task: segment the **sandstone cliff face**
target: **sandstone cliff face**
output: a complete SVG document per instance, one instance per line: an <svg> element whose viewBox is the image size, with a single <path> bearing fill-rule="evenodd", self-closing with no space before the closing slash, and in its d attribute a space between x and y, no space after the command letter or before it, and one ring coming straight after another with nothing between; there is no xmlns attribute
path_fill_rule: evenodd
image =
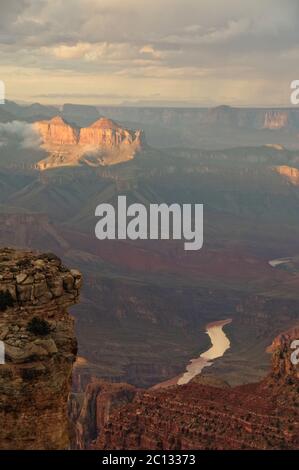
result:
<svg viewBox="0 0 299 470"><path fill-rule="evenodd" d="M43 143L43 148L50 153L50 156L38 163L37 168L41 170L62 166L76 166L84 164L89 166L110 165L133 159L136 152L140 151L143 146L143 134L141 130L134 131L123 128L111 120L104 118L99 119L95 123L88 127L79 129L68 124L59 116L47 121L43 121L35 123L35 127L41 136Z"/></svg>
<svg viewBox="0 0 299 470"><path fill-rule="evenodd" d="M141 147L141 130L132 131L122 128L113 121L108 119L102 118L94 123L89 127L80 129L80 133L79 144L84 145L93 145L97 147L116 147L122 145L120 144L129 145L136 144L137 147Z"/></svg>
<svg viewBox="0 0 299 470"><path fill-rule="evenodd" d="M267 129L282 129L288 127L289 123L289 119L288 112L286 111L278 111L270 110L265 112L264 119L264 125L263 127Z"/></svg>
<svg viewBox="0 0 299 470"><path fill-rule="evenodd" d="M286 178L287 181L296 186L299 185L299 171L297 168L291 167L287 165L283 165L275 167L275 170L281 175Z"/></svg>
<svg viewBox="0 0 299 470"><path fill-rule="evenodd" d="M48 121L40 121L35 123L35 127L40 134L44 143L48 145L56 144L61 145L77 145L79 136L79 131L66 123L61 117L57 116Z"/></svg>
<svg viewBox="0 0 299 470"><path fill-rule="evenodd" d="M65 268L56 256L49 254L42 255L32 252L18 251L3 248L0 252L0 339L5 345L5 364L0 365L0 420L2 424L0 431L0 449L65 449L69 447L69 425L67 411L67 403L71 385L72 366L77 354L77 343L74 334L73 320L66 309L77 301L81 284L81 275L78 271Z"/></svg>

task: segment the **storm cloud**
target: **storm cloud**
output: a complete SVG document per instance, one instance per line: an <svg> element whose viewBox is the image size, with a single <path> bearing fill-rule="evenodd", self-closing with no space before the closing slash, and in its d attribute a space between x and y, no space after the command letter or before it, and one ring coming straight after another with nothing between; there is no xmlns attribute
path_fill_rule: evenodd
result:
<svg viewBox="0 0 299 470"><path fill-rule="evenodd" d="M289 95L288 83L297 78L297 60L299 48L299 3L294 0L253 0L249 3L235 0L151 0L75 0L25 0L6 2L0 19L1 29L0 39L2 56L0 70L0 79L11 77L7 87L13 95L17 89L20 98L28 98L33 87L37 95L52 96L66 93L76 96L93 93L95 97L107 93L107 97L115 94L115 100L121 94L136 99L150 99L153 95L162 100L194 101L199 103L235 101L231 104L263 104L262 100L274 105L287 102ZM23 78L23 87L17 87Z"/></svg>

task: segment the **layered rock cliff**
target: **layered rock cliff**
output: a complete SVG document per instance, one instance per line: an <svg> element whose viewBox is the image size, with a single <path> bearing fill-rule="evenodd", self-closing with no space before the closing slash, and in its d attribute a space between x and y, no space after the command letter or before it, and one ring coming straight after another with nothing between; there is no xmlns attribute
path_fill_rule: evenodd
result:
<svg viewBox="0 0 299 470"><path fill-rule="evenodd" d="M298 367L291 362L291 344L294 338L298 339L299 329L295 329L277 338L274 342L271 349L273 353L273 364L271 373L261 382L231 388L217 384L202 383L195 380L186 385L144 391L121 384L116 391L115 386L94 381L87 389L82 405L77 407L77 447L99 449L151 449L155 450L208 449L299 449L299 395L298 390L299 382Z"/></svg>
<svg viewBox="0 0 299 470"><path fill-rule="evenodd" d="M283 129L288 127L289 125L289 116L287 111L279 110L270 110L265 112L264 121L264 125L263 127L267 129Z"/></svg>
<svg viewBox="0 0 299 470"><path fill-rule="evenodd" d="M133 386L122 383L108 383L94 378L88 385L84 394L72 394L69 404L69 409L70 415L74 424L73 431L72 447L81 450L89 448L91 443L100 435L106 424L109 424L111 413L115 412L118 408L131 402L137 393L137 389Z"/></svg>
<svg viewBox="0 0 299 470"><path fill-rule="evenodd" d="M289 165L283 165L275 167L276 172L281 175L289 182L295 186L299 185L299 171L297 168L288 166Z"/></svg>
<svg viewBox="0 0 299 470"><path fill-rule="evenodd" d="M141 151L143 144L143 134L141 130L133 131L122 127L113 121L102 117L90 126L80 129L68 123L58 116L48 121L39 121L34 124L35 128L41 136L43 143L43 148L51 155L38 163L36 167L42 170L62 166L75 166L85 164L92 166L116 164L134 158L136 152Z"/></svg>
<svg viewBox="0 0 299 470"><path fill-rule="evenodd" d="M111 120L105 118L101 118L89 127L80 129L79 144L82 145L93 145L97 147L109 147L107 148L117 147L121 145L130 145L134 144L138 147L141 147L142 143L141 138L142 132L139 130L133 131L123 128Z"/></svg>
<svg viewBox="0 0 299 470"><path fill-rule="evenodd" d="M269 352L272 352L272 371L269 380L271 379L275 382L279 381L283 383L287 382L291 384L299 383L299 364L295 365L291 359L295 347L299 349L298 345L294 347L293 343L297 340L299 341L299 326L278 336L273 342L269 349ZM295 354L299 359L299 354ZM297 390L298 396L299 394L299 390Z"/></svg>
<svg viewBox="0 0 299 470"><path fill-rule="evenodd" d="M48 121L40 121L35 124L36 129L38 130L41 135L43 142L47 145L75 145L78 143L79 135L79 130L67 124L61 117L57 116Z"/></svg>
<svg viewBox="0 0 299 470"><path fill-rule="evenodd" d="M65 449L69 447L69 424L67 410L67 405L71 384L72 368L77 352L77 345L72 317L68 313L67 308L77 302L81 285L81 274L76 270L68 270L55 255L5 249L0 249L0 339L5 349L5 363L0 365L0 420L2 424L0 431L0 449Z"/></svg>

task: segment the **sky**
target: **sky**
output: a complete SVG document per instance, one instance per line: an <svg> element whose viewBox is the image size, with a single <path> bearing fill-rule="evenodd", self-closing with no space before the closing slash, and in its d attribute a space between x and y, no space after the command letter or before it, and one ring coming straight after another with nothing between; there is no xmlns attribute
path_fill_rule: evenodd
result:
<svg viewBox="0 0 299 470"><path fill-rule="evenodd" d="M111 0L0 0L0 79L5 83L7 99L58 104L66 102L93 104L165 105L176 106L212 106L222 104L238 106L290 106L290 82L299 78L299 1L292 0Z"/></svg>

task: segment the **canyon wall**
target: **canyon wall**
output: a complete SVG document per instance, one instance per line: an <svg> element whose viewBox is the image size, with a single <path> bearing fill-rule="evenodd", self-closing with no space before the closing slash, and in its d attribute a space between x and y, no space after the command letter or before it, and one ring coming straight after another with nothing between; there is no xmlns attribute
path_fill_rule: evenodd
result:
<svg viewBox="0 0 299 470"><path fill-rule="evenodd" d="M193 123L200 124L211 124L220 123L250 129L299 129L299 110L295 107L281 108L277 107L267 108L241 108L224 105L210 108L202 107L133 106L93 106L73 104L64 104L61 110L53 106L47 106L36 103L28 106L22 105L7 100L1 108L0 121L5 122L16 120L25 120L32 122L43 119L48 120L59 115L69 123L74 123L79 127L88 127L102 116L121 122L131 122L149 124L156 124L170 128L179 128L183 126L189 126Z"/></svg>
<svg viewBox="0 0 299 470"><path fill-rule="evenodd" d="M281 110L270 110L265 112L264 122L264 126L263 127L267 129L281 129L286 128L290 125L289 120L289 115L287 111Z"/></svg>
<svg viewBox="0 0 299 470"><path fill-rule="evenodd" d="M0 420L2 424L0 431L0 449L18 450L45 449L69 449L69 423L67 411L67 403L71 386L72 368L77 352L77 342L75 337L73 320L67 311L68 307L77 302L82 281L80 272L67 269L55 255L5 249L0 249L0 339L5 345L5 364L0 365Z"/></svg>
<svg viewBox="0 0 299 470"><path fill-rule="evenodd" d="M295 346L291 347L293 341L299 340L299 326L278 336L273 342L269 349L269 352L272 352L272 372L271 376L274 381L277 380L289 383L294 384L298 383L299 379L299 365L293 364L290 358L294 351L294 347ZM295 348L298 349L298 346ZM299 357L299 354L296 355Z"/></svg>
<svg viewBox="0 0 299 470"><path fill-rule="evenodd" d="M288 182L295 186L299 186L299 171L297 168L288 166L289 165L280 165L275 168L278 174L282 175Z"/></svg>
<svg viewBox="0 0 299 470"><path fill-rule="evenodd" d="M298 410L299 400L298 387L299 383L298 366L291 363L291 341L298 338L298 328L279 336L273 343L271 350L273 354L272 371L262 382L229 388L227 385L213 383L209 380L195 380L185 385L145 391L121 384L115 385L95 381L87 387L85 395L81 395L81 408L77 399L73 398L73 408L76 412L73 417L76 421L76 437L74 447L81 448L113 450L120 449L174 450L213 449L299 449L299 414Z"/></svg>
<svg viewBox="0 0 299 470"><path fill-rule="evenodd" d="M35 127L40 134L42 139L45 144L71 145L75 145L78 143L79 133L78 129L69 125L61 117L57 116L49 121L40 121L35 124Z"/></svg>
<svg viewBox="0 0 299 470"><path fill-rule="evenodd" d="M93 145L99 147L105 146L108 147L115 147L123 144L132 144L135 142L141 145L141 137L142 131L139 130L135 131L129 130L122 127L110 119L102 118L98 120L88 127L79 129L75 126L70 125L59 116L57 116L48 121L39 121L34 124L35 128L41 135L44 144L49 145Z"/></svg>
<svg viewBox="0 0 299 470"><path fill-rule="evenodd" d="M142 135L142 131L140 130L133 131L123 128L111 120L105 118L101 118L90 126L86 128L82 128L80 131L79 142L80 145L93 145L97 147L116 147L122 144L127 145L135 144L137 147L141 147L142 143L141 141Z"/></svg>
<svg viewBox="0 0 299 470"><path fill-rule="evenodd" d="M41 170L62 166L77 166L83 164L92 166L107 165L111 165L132 159L138 151L142 150L144 143L143 131L139 130L130 130L122 127L113 121L105 118L101 118L88 127L80 128L70 125L59 116L57 116L48 121L39 121L34 124L35 130L40 134L42 141L42 148L48 152L50 156L37 163L37 168Z"/></svg>
<svg viewBox="0 0 299 470"><path fill-rule="evenodd" d="M179 128L182 126L188 126L192 127L192 124L200 125L209 124L221 124L240 128L255 129L299 129L299 112L295 107L291 108L240 108L223 105L219 106L210 108L195 108L139 107L102 106L97 108L99 113L119 121L128 120L133 122L154 123L160 121L161 125L170 128ZM78 113L79 106L74 107ZM70 114L70 110L66 110ZM63 113L65 112L63 107Z"/></svg>
<svg viewBox="0 0 299 470"><path fill-rule="evenodd" d="M111 414L118 408L131 402L137 393L137 388L131 385L122 383L110 383L97 379L92 379L87 386L84 394L72 394L69 404L69 411L73 424L72 447L81 450L89 448L91 443L96 440L98 436L109 422Z"/></svg>

